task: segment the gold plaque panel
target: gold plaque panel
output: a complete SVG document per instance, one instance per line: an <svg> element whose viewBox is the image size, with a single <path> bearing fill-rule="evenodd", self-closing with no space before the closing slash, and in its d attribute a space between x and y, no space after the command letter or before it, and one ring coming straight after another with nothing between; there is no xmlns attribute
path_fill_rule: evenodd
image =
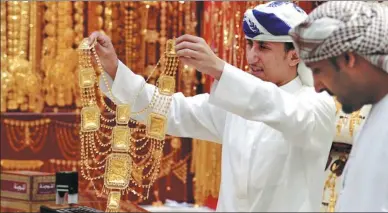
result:
<svg viewBox="0 0 388 213"><path fill-rule="evenodd" d="M129 151L130 146L130 142L129 138L130 134L129 127L127 126L115 126L113 129L113 134L112 141L113 139L112 146L112 151L119 152L125 152Z"/></svg>
<svg viewBox="0 0 388 213"><path fill-rule="evenodd" d="M108 201L107 208L112 209L119 209L121 193L118 191L111 191L108 196Z"/></svg>
<svg viewBox="0 0 388 213"><path fill-rule="evenodd" d="M129 184L131 168L132 163L131 158L129 154L121 153L113 153L109 155L109 156L106 163L104 182L105 187L109 189L119 189L121 190L127 188Z"/></svg>
<svg viewBox="0 0 388 213"><path fill-rule="evenodd" d="M78 47L79 50L89 50L96 44L97 40L94 40L91 45L89 45L89 41L88 38L84 38L81 42L79 46Z"/></svg>
<svg viewBox="0 0 388 213"><path fill-rule="evenodd" d="M91 107L86 107L82 108L81 113L81 131L84 132L88 132L97 131L100 127L100 109L96 106L89 106Z"/></svg>
<svg viewBox="0 0 388 213"><path fill-rule="evenodd" d="M79 75L79 84L81 88L90 88L94 86L96 77L94 69L92 67L90 68L84 68L80 70Z"/></svg>
<svg viewBox="0 0 388 213"><path fill-rule="evenodd" d="M125 125L129 123L131 113L131 109L129 104L120 104L122 105L117 105L116 110L116 122L117 124L121 124Z"/></svg>
<svg viewBox="0 0 388 213"><path fill-rule="evenodd" d="M167 56L174 57L176 56L175 45L176 44L175 41L176 40L170 39L166 41L166 52Z"/></svg>
<svg viewBox="0 0 388 213"><path fill-rule="evenodd" d="M150 113L148 117L147 134L147 136L158 140L164 140L165 138L167 122L167 118L164 116L160 114L154 113Z"/></svg>
<svg viewBox="0 0 388 213"><path fill-rule="evenodd" d="M159 93L165 95L170 96L170 95L174 94L175 90L175 78L171 76L162 75L159 79Z"/></svg>

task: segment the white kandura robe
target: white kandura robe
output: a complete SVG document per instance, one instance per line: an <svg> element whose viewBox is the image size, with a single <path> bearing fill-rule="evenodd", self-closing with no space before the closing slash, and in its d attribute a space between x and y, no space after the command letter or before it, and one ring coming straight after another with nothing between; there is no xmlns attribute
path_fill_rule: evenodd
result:
<svg viewBox="0 0 388 213"><path fill-rule="evenodd" d="M335 104L332 97L325 93L317 94L312 87L304 87L298 78L279 88L274 84L263 81L226 63L221 79L213 85L211 94L201 94L191 97L184 97L182 93L174 93L168 116L168 126L167 133L174 136L194 138L222 143L222 160L221 183L217 211L319 211L323 191L324 179L324 171L335 131ZM144 82L144 77L135 74L120 61L114 82L108 78L114 96L123 103L131 103ZM132 110L139 111L150 103L155 87L147 83ZM109 96L106 86L101 79L100 88ZM146 115L133 118L144 120ZM256 120L251 122L243 117Z"/></svg>
<svg viewBox="0 0 388 213"><path fill-rule="evenodd" d="M370 113L362 128L354 140L352 149L344 171L343 188L337 202L336 211L345 212L353 212L357 211L368 212L388 212L388 94L381 100L372 106Z"/></svg>

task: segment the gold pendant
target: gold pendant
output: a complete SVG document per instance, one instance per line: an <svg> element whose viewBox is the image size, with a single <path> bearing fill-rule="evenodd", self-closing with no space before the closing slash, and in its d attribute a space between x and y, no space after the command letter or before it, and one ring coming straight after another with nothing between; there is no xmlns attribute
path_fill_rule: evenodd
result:
<svg viewBox="0 0 388 213"><path fill-rule="evenodd" d="M129 184L131 167L132 163L131 158L129 154L121 153L113 153L109 155L109 156L106 163L106 166L104 178L104 184L107 188L112 189L122 189L120 190L127 188Z"/></svg>
<svg viewBox="0 0 388 213"><path fill-rule="evenodd" d="M86 132L97 131L100 127L100 110L96 105L94 106L86 107L82 108L81 113L81 130L82 132Z"/></svg>
<svg viewBox="0 0 388 213"><path fill-rule="evenodd" d="M113 134L112 151L117 152L128 152L130 147L129 144L129 128L126 126L115 126L113 130Z"/></svg>
<svg viewBox="0 0 388 213"><path fill-rule="evenodd" d="M175 46L175 40L171 39L170 39L166 41L166 53L168 57L176 57Z"/></svg>
<svg viewBox="0 0 388 213"><path fill-rule="evenodd" d="M118 191L110 191L109 194L108 198L108 202L107 207L110 211L119 210L120 202L121 193Z"/></svg>
<svg viewBox="0 0 388 213"><path fill-rule="evenodd" d="M94 86L95 82L95 72L93 68L82 68L79 73L79 84L81 88L89 88Z"/></svg>
<svg viewBox="0 0 388 213"><path fill-rule="evenodd" d="M117 105L116 110L116 123L119 124L123 124L125 125L129 123L131 113L131 109L129 104L120 104L122 105Z"/></svg>
<svg viewBox="0 0 388 213"><path fill-rule="evenodd" d="M166 117L160 114L154 113L150 113L148 117L147 134L147 136L158 140L163 140L165 139L166 125L166 121L167 121Z"/></svg>
<svg viewBox="0 0 388 213"><path fill-rule="evenodd" d="M165 95L170 96L175 93L175 81L174 77L165 75L162 75L159 79L159 93Z"/></svg>

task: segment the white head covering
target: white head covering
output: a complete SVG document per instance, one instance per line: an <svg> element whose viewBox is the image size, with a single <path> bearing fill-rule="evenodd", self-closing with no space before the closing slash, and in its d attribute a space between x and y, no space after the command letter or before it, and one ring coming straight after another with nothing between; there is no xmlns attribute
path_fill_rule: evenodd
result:
<svg viewBox="0 0 388 213"><path fill-rule="evenodd" d="M272 42L292 42L293 40L289 34L289 30L305 20L307 16L306 12L297 5L291 2L277 1L272 1L267 3L258 5L253 9L249 9L245 12L243 22L243 28L246 38L252 40ZM298 74L303 84L309 86L313 86L313 79L311 71L307 68L303 62L300 62L298 66Z"/></svg>

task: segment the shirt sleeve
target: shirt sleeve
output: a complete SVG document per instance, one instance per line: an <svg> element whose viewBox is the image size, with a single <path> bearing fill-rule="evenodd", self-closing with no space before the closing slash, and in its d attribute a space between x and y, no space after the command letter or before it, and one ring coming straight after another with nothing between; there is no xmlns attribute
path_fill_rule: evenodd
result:
<svg viewBox="0 0 388 213"><path fill-rule="evenodd" d="M194 138L221 143L227 112L208 103L209 98L209 94L202 94L191 97L186 97L181 93L176 93L172 95L172 99L168 115L167 130L167 134L179 137L185 137ZM100 78L100 88L103 93L112 100L112 96L107 88L111 86L111 91L113 95L113 100L122 104L130 104L133 112L138 112L148 106L151 101L157 87L146 83L143 77L134 73L120 61L114 82L106 73L103 73L107 82L105 84L104 79ZM146 110L138 115L133 115L132 118L138 121L145 121L150 111ZM132 103L136 96L138 96L134 105Z"/></svg>
<svg viewBox="0 0 388 213"><path fill-rule="evenodd" d="M284 91L272 83L263 81L229 64L225 64L224 70L218 83L210 95L209 103L249 120L262 122L283 133L284 137L291 137L301 139L300 141L311 141L306 139L316 132L324 133L328 134L334 133L335 113L335 104L333 98L326 93L317 93L313 90L297 98L295 96Z"/></svg>

